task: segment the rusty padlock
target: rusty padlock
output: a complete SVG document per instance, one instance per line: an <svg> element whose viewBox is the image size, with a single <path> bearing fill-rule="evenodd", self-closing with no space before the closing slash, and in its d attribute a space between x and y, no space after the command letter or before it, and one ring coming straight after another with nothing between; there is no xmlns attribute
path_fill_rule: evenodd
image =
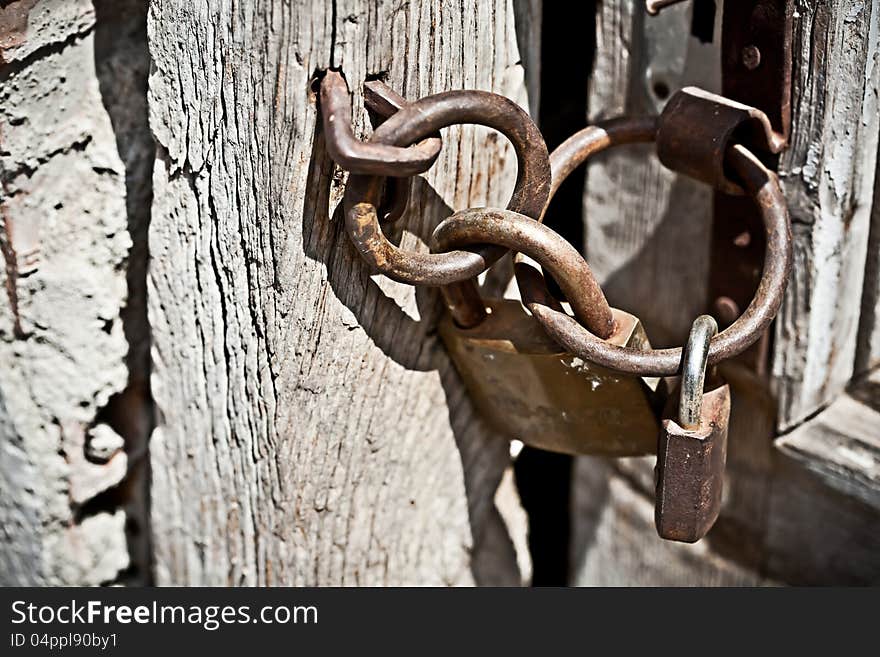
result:
<svg viewBox="0 0 880 657"><path fill-rule="evenodd" d="M659 426L657 409L663 409L662 380L626 375L592 363L565 351L549 338L538 322L518 300L496 299L482 302L488 312L486 318L474 327L462 328L448 315L440 322L439 333L476 407L495 429L530 446L562 453L602 455L616 457L654 453ZM611 344L639 349L651 348L640 320L624 311L609 308L579 252L545 226L519 214L503 210L473 209L454 214L440 225L434 235L441 249L473 243L501 244L531 256L555 275L570 300L588 286L598 290L603 305L613 319L613 331L605 339Z"/></svg>
<svg viewBox="0 0 880 657"><path fill-rule="evenodd" d="M706 314L694 320L683 359L681 380L679 388L678 421L667 417L663 422L657 449L657 472L655 522L658 533L664 539L693 543L705 536L718 517L721 505L730 409L730 386L712 375L706 386L706 373L709 342L718 330L715 320ZM668 405L665 415L672 415Z"/></svg>

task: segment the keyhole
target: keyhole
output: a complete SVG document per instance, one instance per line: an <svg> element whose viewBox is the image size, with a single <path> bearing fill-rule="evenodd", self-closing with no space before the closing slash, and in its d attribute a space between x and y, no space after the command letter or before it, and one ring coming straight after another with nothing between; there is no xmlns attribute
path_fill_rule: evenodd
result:
<svg viewBox="0 0 880 657"><path fill-rule="evenodd" d="M654 94L658 100L663 101L669 97L670 93L670 89L666 82L661 80L657 80L653 82L652 89Z"/></svg>

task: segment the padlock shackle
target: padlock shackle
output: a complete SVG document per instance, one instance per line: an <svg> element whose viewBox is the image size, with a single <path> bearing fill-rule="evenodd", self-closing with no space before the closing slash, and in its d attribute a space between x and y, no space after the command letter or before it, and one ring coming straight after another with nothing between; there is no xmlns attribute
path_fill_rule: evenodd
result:
<svg viewBox="0 0 880 657"><path fill-rule="evenodd" d="M700 429L703 394L710 341L718 333L718 326L716 320L709 315L701 315L695 319L692 325L682 358L679 406L679 424L686 430L696 430Z"/></svg>

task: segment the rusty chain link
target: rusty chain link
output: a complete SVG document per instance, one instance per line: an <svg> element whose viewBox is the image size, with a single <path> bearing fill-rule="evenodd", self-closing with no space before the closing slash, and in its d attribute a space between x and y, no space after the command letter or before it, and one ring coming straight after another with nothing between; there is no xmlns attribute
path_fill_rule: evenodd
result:
<svg viewBox="0 0 880 657"><path fill-rule="evenodd" d="M531 257L554 276L572 307L576 318L594 334L609 337L615 328L610 307L584 258L567 240L545 225L514 211L486 208L470 208L456 213L439 224L433 234L433 244L438 251L445 251L462 246L487 243L499 245Z"/></svg>
<svg viewBox="0 0 880 657"><path fill-rule="evenodd" d="M716 131L726 137L709 142L712 148L694 148L701 156L705 170L715 171L717 178L705 180L731 192L744 191L728 180L728 172L733 173L747 193L755 200L761 214L767 241L761 280L752 302L730 326L714 337L710 344L708 363L713 365L738 355L756 342L778 312L792 265L791 231L786 203L775 174L769 170L745 146L732 142L734 131L730 124L747 126L756 131L770 130L768 122L755 118L754 110L750 110L724 116L728 122L716 127ZM693 120L688 122L677 120L679 104L674 96L659 120L655 117L614 119L579 131L556 149L551 156L553 175L552 192L556 191L566 176L594 155L613 146L632 143L659 141L674 164L688 160L681 152L691 150L694 139L709 139L706 123L719 121L718 98L686 88L678 94L689 94L696 108L690 115ZM667 376L679 372L683 348L638 350L616 346L592 334L557 307L547 303L540 277L532 276L528 287L521 286L523 302L552 338L565 349L587 360L624 373L643 376ZM780 143L765 135L754 138L771 152L781 147ZM694 168L688 161L682 168Z"/></svg>
<svg viewBox="0 0 880 657"><path fill-rule="evenodd" d="M346 230L362 257L373 269L401 283L441 287L455 322L464 327L477 326L487 315L474 280L508 250L531 257L558 282L575 315L569 315L547 289L543 274L517 255L514 269L524 305L563 349L592 362L634 376L663 376L679 372L683 348L636 350L609 343L616 329L610 308L586 261L565 239L541 223L548 204L567 176L597 153L618 145L656 142L659 158L667 166L730 193L748 193L761 211L767 242L761 281L753 299L741 316L708 343L709 366L740 354L760 338L779 309L792 264L791 229L786 205L777 178L743 143L765 152L776 152L784 146L760 111L691 87L674 94L661 116L615 118L579 131L549 155L542 135L523 109L508 99L485 91L453 91L433 95L409 103L381 83L371 82L364 92L367 107L385 120L365 143L355 139L351 128L349 91L341 74L330 72L322 79L320 96L327 149L336 163L351 173L345 192ZM436 226L430 254L403 251L385 238L377 210L387 178L404 179L425 171L435 162L441 147L438 130L463 122L484 125L500 131L512 142L518 165L516 185L506 209L472 208L459 211ZM397 188L388 220L400 215L406 202L406 193Z"/></svg>
<svg viewBox="0 0 880 657"><path fill-rule="evenodd" d="M518 176L508 208L534 218L539 218L549 196L550 176L548 152L540 132L525 111L512 101L502 96L484 91L453 91L433 95L405 105L378 128L370 138L369 144L390 145L397 160L407 159L399 153L401 147L423 139L442 128L461 123L473 123L497 129L511 141L517 158ZM484 245L471 251L453 251L445 253L419 253L403 251L390 242L382 231L377 208L385 182L382 176L352 173L345 192L346 227L350 237L364 259L376 270L397 281L415 285L440 286L456 322L463 326L474 326L484 319L486 313L473 279L505 254L505 250L495 245ZM369 168L380 169L383 175L408 176L393 168L385 169L369 161ZM336 139L338 130L327 135L328 149L333 153L328 141ZM339 78L334 77L330 85L337 88ZM357 165L366 167L368 160L361 160Z"/></svg>

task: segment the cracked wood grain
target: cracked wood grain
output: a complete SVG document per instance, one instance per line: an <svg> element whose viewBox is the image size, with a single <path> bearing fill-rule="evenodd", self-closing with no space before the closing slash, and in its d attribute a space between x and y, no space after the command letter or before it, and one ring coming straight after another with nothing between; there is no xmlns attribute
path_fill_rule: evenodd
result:
<svg viewBox="0 0 880 657"><path fill-rule="evenodd" d="M369 134L359 86L369 76L379 76L410 99L453 88L486 88L527 103L510 2L398 2L271 0L240 5L158 0L151 4L151 124L159 144L150 243L150 320L154 337L154 391L161 420L151 443L153 514L157 581L163 584L330 585L520 583L516 554L492 498L508 462L507 442L490 434L477 418L432 328L441 308L434 290L415 290L369 274L341 230L340 203L344 178L329 162L318 127L312 75L330 66L341 66L353 91L355 131ZM432 227L454 207L504 203L513 183L515 159L502 138L478 127L447 129L444 149L431 171L414 181L412 212L397 235L405 248L422 249Z"/></svg>

